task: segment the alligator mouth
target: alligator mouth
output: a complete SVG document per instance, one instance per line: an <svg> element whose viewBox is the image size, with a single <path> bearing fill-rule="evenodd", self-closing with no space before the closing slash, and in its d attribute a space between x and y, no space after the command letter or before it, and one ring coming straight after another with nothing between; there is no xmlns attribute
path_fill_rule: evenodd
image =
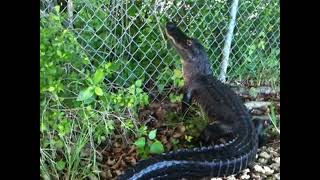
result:
<svg viewBox="0 0 320 180"><path fill-rule="evenodd" d="M171 41L174 46L178 48L181 48L187 45L187 42L190 38L181 31L174 23L170 22L166 24L166 26L165 31L167 36Z"/></svg>

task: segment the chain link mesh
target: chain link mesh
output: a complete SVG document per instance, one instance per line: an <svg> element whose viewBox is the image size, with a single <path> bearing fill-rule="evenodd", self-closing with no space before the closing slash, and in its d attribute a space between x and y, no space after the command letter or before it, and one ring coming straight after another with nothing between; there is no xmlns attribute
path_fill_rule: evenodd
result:
<svg viewBox="0 0 320 180"><path fill-rule="evenodd" d="M163 32L163 25L168 20L173 20L189 35L199 39L207 49L215 76L219 74L224 43L230 18L230 12L232 1L222 0L205 1L201 0L138 0L134 1L112 0L41 0L41 6L40 13L43 18L53 11L56 5L60 5L65 27L73 31L79 43L90 59L88 67L94 70L107 62L113 62L118 63L120 67L115 78L106 79L111 83L115 83L121 86L128 86L138 79L144 79L145 87L154 98L167 96L170 91L171 78L175 69L181 69L180 59L176 52L168 45ZM279 2L275 0L240 0L238 8L236 22L230 52L229 65L227 71L227 82L240 81L249 79L259 83L266 83L270 82L279 83L280 39L280 29Z"/></svg>

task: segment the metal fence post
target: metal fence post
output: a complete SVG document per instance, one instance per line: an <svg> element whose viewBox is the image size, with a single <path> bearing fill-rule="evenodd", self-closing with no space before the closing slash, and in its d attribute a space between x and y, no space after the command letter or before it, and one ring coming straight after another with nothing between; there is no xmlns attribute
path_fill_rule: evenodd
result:
<svg viewBox="0 0 320 180"><path fill-rule="evenodd" d="M229 62L229 57L231 49L231 45L232 41L234 28L236 23L236 16L238 9L239 0L234 0L231 7L231 11L230 13L231 19L228 27L228 31L226 35L226 39L224 45L222 57L222 61L221 68L220 77L219 77L222 82L225 82L226 80L227 73L227 69Z"/></svg>

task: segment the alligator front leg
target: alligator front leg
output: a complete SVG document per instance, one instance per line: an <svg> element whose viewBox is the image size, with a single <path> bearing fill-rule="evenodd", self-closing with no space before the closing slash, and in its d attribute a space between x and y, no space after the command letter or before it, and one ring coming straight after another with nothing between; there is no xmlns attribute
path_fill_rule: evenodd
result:
<svg viewBox="0 0 320 180"><path fill-rule="evenodd" d="M193 93L192 89L187 86L184 88L184 92L182 102L182 112L184 115L187 111L187 110L191 104Z"/></svg>
<svg viewBox="0 0 320 180"><path fill-rule="evenodd" d="M199 136L201 142L206 145L210 145L214 142L220 138L224 137L227 135L232 135L233 132L232 127L222 123L218 122L208 125L205 129L204 128L200 134L200 138Z"/></svg>

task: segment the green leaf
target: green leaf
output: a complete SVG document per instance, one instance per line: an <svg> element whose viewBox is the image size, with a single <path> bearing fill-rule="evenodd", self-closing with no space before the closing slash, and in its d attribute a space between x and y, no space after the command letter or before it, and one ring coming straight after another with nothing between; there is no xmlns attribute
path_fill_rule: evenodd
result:
<svg viewBox="0 0 320 180"><path fill-rule="evenodd" d="M55 88L51 86L51 87L48 88L49 93L50 92L52 92L56 89Z"/></svg>
<svg viewBox="0 0 320 180"><path fill-rule="evenodd" d="M137 7L135 6L131 6L128 10L128 15L131 16L135 16L135 15L138 11Z"/></svg>
<svg viewBox="0 0 320 180"><path fill-rule="evenodd" d="M118 63L112 62L114 63L108 62L109 63L105 64L104 68L106 69L108 73L117 71L119 67L120 64Z"/></svg>
<svg viewBox="0 0 320 180"><path fill-rule="evenodd" d="M151 140L155 139L156 135L157 129L150 131L148 136L150 140Z"/></svg>
<svg viewBox="0 0 320 180"><path fill-rule="evenodd" d="M178 87L183 87L184 85L184 80L182 79L178 81Z"/></svg>
<svg viewBox="0 0 320 180"><path fill-rule="evenodd" d="M91 103L95 100L95 96L93 96L85 100L84 101L83 103L86 104L90 104Z"/></svg>
<svg viewBox="0 0 320 180"><path fill-rule="evenodd" d="M41 122L40 131L43 132L47 130L47 125L45 123Z"/></svg>
<svg viewBox="0 0 320 180"><path fill-rule="evenodd" d="M129 93L133 95L134 93L135 95L135 90L136 90L134 86L135 85L131 85L128 89L129 89Z"/></svg>
<svg viewBox="0 0 320 180"><path fill-rule="evenodd" d="M136 88L137 87L141 87L142 85L142 80L137 80L135 83Z"/></svg>
<svg viewBox="0 0 320 180"><path fill-rule="evenodd" d="M183 97L183 94L177 95L176 95L172 93L169 94L170 102L174 103L179 102L181 102Z"/></svg>
<svg viewBox="0 0 320 180"><path fill-rule="evenodd" d="M161 142L159 141L155 141L150 147L150 153L156 154L160 154L164 152L164 148Z"/></svg>
<svg viewBox="0 0 320 180"><path fill-rule="evenodd" d="M144 148L145 144L145 140L146 142L145 137L141 137L136 141L134 143L137 147L141 149Z"/></svg>
<svg viewBox="0 0 320 180"><path fill-rule="evenodd" d="M108 63L104 65L104 67L106 70L110 70L108 69L113 65L111 64L113 63L109 62Z"/></svg>
<svg viewBox="0 0 320 180"><path fill-rule="evenodd" d="M98 83L102 82L103 78L104 80L105 73L104 75L104 70L102 69L98 69L95 73L93 79L94 84L98 84Z"/></svg>
<svg viewBox="0 0 320 180"><path fill-rule="evenodd" d="M57 55L60 57L62 57L62 53L61 50L58 49L57 51Z"/></svg>
<svg viewBox="0 0 320 180"><path fill-rule="evenodd" d="M96 95L101 96L103 95L103 90L99 87L95 87L95 91Z"/></svg>
<svg viewBox="0 0 320 180"><path fill-rule="evenodd" d="M59 138L59 140L54 141L54 146L58 149L62 149L64 146L63 140L62 142Z"/></svg>
<svg viewBox="0 0 320 180"><path fill-rule="evenodd" d="M61 171L65 168L65 164L67 164L62 160L61 160L57 162L56 167L59 171Z"/></svg>
<svg viewBox="0 0 320 180"><path fill-rule="evenodd" d="M58 14L60 11L60 6L55 6L55 10Z"/></svg>
<svg viewBox="0 0 320 180"><path fill-rule="evenodd" d="M77 99L77 101L84 101L92 97L94 93L94 87L91 87L91 86L87 88L86 89L81 91L78 96Z"/></svg>
<svg viewBox="0 0 320 180"><path fill-rule="evenodd" d="M143 125L139 128L139 131L138 131L140 135L138 136L147 135L147 126Z"/></svg>
<svg viewBox="0 0 320 180"><path fill-rule="evenodd" d="M174 77L179 78L183 77L182 76L182 74L181 70L177 69L175 69L174 72Z"/></svg>
<svg viewBox="0 0 320 180"><path fill-rule="evenodd" d="M136 94L139 94L143 92L144 91L140 88L136 88Z"/></svg>
<svg viewBox="0 0 320 180"><path fill-rule="evenodd" d="M83 64L88 65L90 62L89 58L87 57L85 57L82 62Z"/></svg>
<svg viewBox="0 0 320 180"><path fill-rule="evenodd" d="M149 99L148 95L145 94L141 97L143 97L142 100L142 104L144 105L148 105L149 103Z"/></svg>

